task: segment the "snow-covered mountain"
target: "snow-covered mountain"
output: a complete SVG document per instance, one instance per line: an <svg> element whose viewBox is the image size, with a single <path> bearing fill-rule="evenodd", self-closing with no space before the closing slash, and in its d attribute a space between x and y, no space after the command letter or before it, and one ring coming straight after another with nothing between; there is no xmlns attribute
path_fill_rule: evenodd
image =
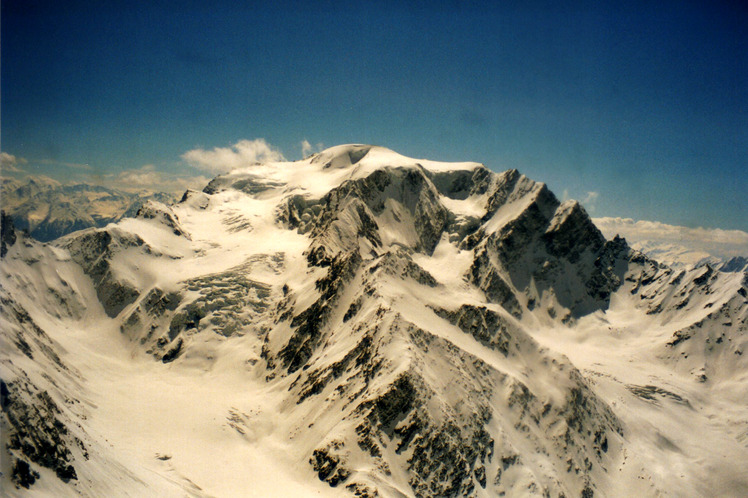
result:
<svg viewBox="0 0 748 498"><path fill-rule="evenodd" d="M645 254L649 257L669 266L674 269L686 269L708 265L715 269L725 272L743 272L748 271L748 258L742 256L720 257L695 249L673 244L662 244L649 241L631 244L632 248Z"/></svg>
<svg viewBox="0 0 748 498"><path fill-rule="evenodd" d="M748 272L748 258L741 256L736 256L721 262L716 265L716 269L723 272Z"/></svg>
<svg viewBox="0 0 748 498"><path fill-rule="evenodd" d="M691 248L676 244L647 241L631 243L632 248L645 254L649 257L656 260L673 268L687 268L707 263L714 265L720 263L721 259L707 252Z"/></svg>
<svg viewBox="0 0 748 498"><path fill-rule="evenodd" d="M715 268L725 268L725 271L741 271L747 264L739 265L741 261L745 262L748 254L748 233L738 230L692 228L642 220L636 221L628 218L610 217L594 218L593 221L608 239L618 235L625 237L631 248L641 252L652 258L673 268L682 269L708 264Z"/></svg>
<svg viewBox="0 0 748 498"><path fill-rule="evenodd" d="M119 223L72 233L47 246L22 235L3 217L1 277L3 489L6 494L200 496L642 496L745 495L748 491L748 409L744 401L748 392L748 275L704 267L675 271L630 248L622 238L606 240L577 201L560 202L546 187L513 170L497 174L476 163L444 163L411 159L380 147L349 145L331 148L301 161L255 165L216 178L201 192L189 191L173 206L152 202Z"/></svg>
<svg viewBox="0 0 748 498"><path fill-rule="evenodd" d="M77 230L93 227L103 227L124 217L133 216L144 202L151 200L170 202L174 199L167 193L145 193L137 194L101 186L82 183L66 185L49 178L41 176L31 176L21 180L2 178L1 189L2 200L1 207L13 220L16 227L26 230L36 239L42 241L49 241Z"/></svg>

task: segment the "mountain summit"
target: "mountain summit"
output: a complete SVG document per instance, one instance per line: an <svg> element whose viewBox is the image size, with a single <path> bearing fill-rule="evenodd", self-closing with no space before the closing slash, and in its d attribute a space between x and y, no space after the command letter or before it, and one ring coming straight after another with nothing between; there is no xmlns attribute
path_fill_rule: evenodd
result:
<svg viewBox="0 0 748 498"><path fill-rule="evenodd" d="M620 238L606 240L577 201L560 202L549 189L514 170L496 173L477 163L446 163L408 158L382 147L343 144L299 161L251 165L213 179L202 192L188 191L172 207L151 200L131 219L70 234L47 246L3 226L2 303L3 489L11 494L30 489L62 496L118 494L180 496L287 495L376 496L493 496L738 495L748 492L748 481L742 465L748 455L747 366L748 274L718 272L708 266L676 271L633 250Z"/></svg>

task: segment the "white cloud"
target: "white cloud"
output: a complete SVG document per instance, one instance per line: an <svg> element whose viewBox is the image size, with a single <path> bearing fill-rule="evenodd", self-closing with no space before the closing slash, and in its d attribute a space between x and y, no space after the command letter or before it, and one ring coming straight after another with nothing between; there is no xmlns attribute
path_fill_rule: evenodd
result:
<svg viewBox="0 0 748 498"><path fill-rule="evenodd" d="M27 160L23 158L14 156L14 155L4 152L0 152L0 169L4 170L7 172L22 172L24 171L17 166L19 165L27 163Z"/></svg>
<svg viewBox="0 0 748 498"><path fill-rule="evenodd" d="M587 192L587 194L583 200L582 199L582 203L593 203L598 199L599 195L599 193L594 191L589 191L591 192Z"/></svg>
<svg viewBox="0 0 748 498"><path fill-rule="evenodd" d="M118 173L97 178L94 183L129 192L140 192L144 191L155 192L164 192L174 194L179 194L188 189L200 190L211 180L203 175L193 176L183 175L159 171L150 163L139 168L122 171ZM89 181L94 179L89 177Z"/></svg>
<svg viewBox="0 0 748 498"><path fill-rule="evenodd" d="M313 150L313 149L312 145L307 141L309 140L304 139L301 143L302 153L302 157L304 158L311 154Z"/></svg>
<svg viewBox="0 0 748 498"><path fill-rule="evenodd" d="M581 203L588 211L592 213L596 210L596 202L599 196L599 193L594 191L589 191L581 202Z"/></svg>
<svg viewBox="0 0 748 498"><path fill-rule="evenodd" d="M579 202L584 206L587 211L591 213L595 211L596 206L596 202L599 197L599 193L594 191L588 191L585 196ZM568 189L563 189L561 197L561 202L565 202L571 199L571 197Z"/></svg>
<svg viewBox="0 0 748 498"><path fill-rule="evenodd" d="M314 146L307 140L305 138L301 143L302 154L302 158L305 158L314 153L321 151L324 147L324 143L319 143Z"/></svg>
<svg viewBox="0 0 748 498"><path fill-rule="evenodd" d="M629 218L607 217L592 219L607 238L611 238L617 234L623 236L631 244L637 244L645 246L655 244L674 244L693 251L705 252L719 258L727 258L740 255L744 256L748 255L748 233L740 230L728 230L712 228L693 228L671 225L654 221L635 221Z"/></svg>
<svg viewBox="0 0 748 498"><path fill-rule="evenodd" d="M278 161L284 161L285 159L282 153L263 139L259 138L254 140L241 140L232 146L221 148L217 147L211 150L207 150L199 148L188 151L181 156L187 163L196 168L212 173L221 173L259 163Z"/></svg>
<svg viewBox="0 0 748 498"><path fill-rule="evenodd" d="M157 172L152 165L145 165L138 169L124 171L119 173L116 178L116 182L121 185L136 187L149 187L153 185L161 183L163 181L161 173Z"/></svg>

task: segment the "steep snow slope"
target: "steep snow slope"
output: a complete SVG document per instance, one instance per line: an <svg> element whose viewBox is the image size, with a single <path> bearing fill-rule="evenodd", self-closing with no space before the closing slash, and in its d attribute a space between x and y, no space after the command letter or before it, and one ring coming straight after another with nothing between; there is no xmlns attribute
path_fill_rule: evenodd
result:
<svg viewBox="0 0 748 498"><path fill-rule="evenodd" d="M19 495L19 488L30 488L40 496L123 494L135 496L145 493L176 493L180 488L149 472L107 441L108 434L101 433L91 421L99 418L98 397L91 382L107 372L114 352L122 350L124 345L118 336L111 333L113 325L105 316L87 277L65 252L51 246L44 246L20 233L14 233L10 219L3 216L3 242L9 246L2 260L0 299L2 305L0 347L3 353L0 365L3 416L0 427L3 441L2 488L5 496Z"/></svg>
<svg viewBox="0 0 748 498"><path fill-rule="evenodd" d="M732 272L739 273L748 272L748 257L736 256L720 263L716 265L716 269L723 272Z"/></svg>
<svg viewBox="0 0 748 498"><path fill-rule="evenodd" d="M69 235L52 246L41 246L3 228L3 301L3 422L12 434L34 434L32 426L58 427L57 432L32 437L63 444L54 458L12 439L5 446L3 485L7 493L101 494L225 496L354 495L363 496L591 496L745 494L748 478L741 465L748 455L746 340L748 277L705 269L674 271L630 249L622 239L606 240L576 201L560 203L546 187L512 170L496 175L477 163L443 163L410 159L378 146L337 146L298 162L257 165L217 177L201 192L188 191L174 207L150 202L131 220ZM20 422L16 411L39 405L49 423ZM56 408L34 393L48 391Z"/></svg>
<svg viewBox="0 0 748 498"><path fill-rule="evenodd" d="M25 489L41 496L112 496L231 496L251 490L259 495L315 494L337 495L315 479L306 461L297 462L286 437L272 437L276 426L281 434L288 434L287 422L277 418L284 393L269 389L252 367L258 360L259 344L240 340L229 344L213 344L207 339L196 364L192 365L184 357L178 370L165 362L154 362L135 338L123 333L128 322L110 318L98 300L96 282L83 271L99 276L97 266L77 265L68 251L46 246L15 232L2 264L3 346L3 492L9 495L26 495ZM134 247L118 243L122 237L101 237L109 252L100 243L86 248L100 252L107 270L101 273L102 282L128 270L118 265L125 259L132 259L131 267L153 272L127 283L133 286L158 284L168 288L180 270L167 265L179 259L173 229L157 218L146 215L134 221L144 242ZM80 239L88 241L93 234L107 231L80 232ZM201 260L210 271L210 255ZM116 236L124 233L114 226L109 229ZM217 267L231 261L212 260ZM166 244L172 251L164 257Z"/></svg>

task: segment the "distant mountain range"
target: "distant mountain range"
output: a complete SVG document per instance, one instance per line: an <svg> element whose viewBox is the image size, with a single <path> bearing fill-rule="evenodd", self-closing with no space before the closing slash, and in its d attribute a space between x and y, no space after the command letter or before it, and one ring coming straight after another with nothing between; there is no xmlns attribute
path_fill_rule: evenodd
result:
<svg viewBox="0 0 748 498"><path fill-rule="evenodd" d="M19 180L2 177L0 206L11 218L18 229L27 230L31 236L40 241L50 241L77 230L94 227L101 227L129 216L134 216L145 201L154 200L169 203L174 200L172 195L164 193L146 193L136 194L102 186L86 184L63 184L47 177L35 176Z"/></svg>
<svg viewBox="0 0 748 498"><path fill-rule="evenodd" d="M723 272L740 272L748 270L748 258L741 256L737 256L721 258L706 252L676 244L662 243L658 243L650 241L643 241L630 244L632 248L638 250L661 263L665 264L673 268L680 268L697 267L706 265Z"/></svg>
<svg viewBox="0 0 748 498"><path fill-rule="evenodd" d="M729 230L713 228L693 228L650 221L635 221L629 218L609 217L593 218L593 221L606 237L610 238L619 235L625 238L631 247L664 264L677 269L707 265L725 272L736 272L745 267L748 255L748 233L740 230Z"/></svg>

